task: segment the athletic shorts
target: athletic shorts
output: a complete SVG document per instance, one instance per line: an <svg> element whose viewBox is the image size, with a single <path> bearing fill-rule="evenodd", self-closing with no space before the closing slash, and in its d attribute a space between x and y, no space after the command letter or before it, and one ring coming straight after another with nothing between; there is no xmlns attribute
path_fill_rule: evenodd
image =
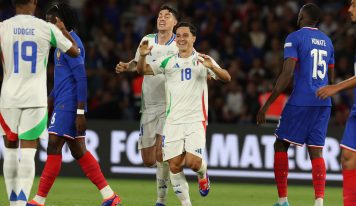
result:
<svg viewBox="0 0 356 206"><path fill-rule="evenodd" d="M138 149L141 149L151 147L155 145L156 143L156 135L162 135L163 133L163 129L165 122L165 112L161 112L157 114L159 115L153 114L147 114L143 113L141 117L140 130L140 135L138 143Z"/></svg>
<svg viewBox="0 0 356 206"><path fill-rule="evenodd" d="M282 113L282 115L276 130L275 134L277 138L296 145L301 146L305 144L311 147L324 147L328 123L330 116L331 111L331 107L324 107L298 106L286 105Z"/></svg>
<svg viewBox="0 0 356 206"><path fill-rule="evenodd" d="M47 107L36 107L34 108L1 108L0 124L4 132L7 136L8 140L13 141L17 141L18 139L27 140L35 140L41 137L47 137L46 132L47 122L48 116Z"/></svg>
<svg viewBox="0 0 356 206"><path fill-rule="evenodd" d="M179 124L170 124L166 123L164 130L164 134L162 137L162 142L163 160L166 161L182 154L185 152L188 152L192 154L201 158L203 157L203 153L205 148L206 140L206 127L205 122L195 122L197 123Z"/></svg>
<svg viewBox="0 0 356 206"><path fill-rule="evenodd" d="M85 137L85 133L82 135L78 136L76 128L76 117L77 115L75 111L58 111L54 110L52 114L49 127L48 128L48 133L54 135L71 139L78 138L83 138Z"/></svg>
<svg viewBox="0 0 356 206"><path fill-rule="evenodd" d="M346 124L342 140L340 146L345 149L355 152L356 152L356 115L351 114Z"/></svg>

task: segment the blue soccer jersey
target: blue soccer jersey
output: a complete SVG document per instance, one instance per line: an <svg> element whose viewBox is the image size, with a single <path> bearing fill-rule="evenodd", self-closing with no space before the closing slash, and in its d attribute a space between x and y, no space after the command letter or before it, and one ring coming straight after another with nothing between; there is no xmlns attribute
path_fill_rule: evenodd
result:
<svg viewBox="0 0 356 206"><path fill-rule="evenodd" d="M284 47L284 59L291 58L295 59L297 62L294 74L294 80L293 91L289 99L287 104L297 106L331 106L331 98L329 98L322 100L316 97L316 91L323 86L328 85L329 81L328 76L328 68L334 66L334 49L331 40L322 32L315 28L303 27L303 28L290 34L287 38Z"/></svg>
<svg viewBox="0 0 356 206"><path fill-rule="evenodd" d="M76 33L72 31L70 34L76 42L80 51L80 55L74 58L62 52L58 49L55 50L54 55L54 61L55 65L54 72L54 87L50 95L54 98L54 111L76 111L78 102L86 102L86 95L87 91L86 84L86 76L84 64L85 58L85 52L84 47L80 39Z"/></svg>

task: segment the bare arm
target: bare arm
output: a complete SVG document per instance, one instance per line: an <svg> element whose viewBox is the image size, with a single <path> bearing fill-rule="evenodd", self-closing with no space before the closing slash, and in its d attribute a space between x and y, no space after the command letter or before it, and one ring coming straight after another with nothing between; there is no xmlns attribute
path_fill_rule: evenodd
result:
<svg viewBox="0 0 356 206"><path fill-rule="evenodd" d="M199 60L199 62L201 62L206 67L213 71L218 78L220 80L224 82L229 82L231 81L231 77L227 70L221 68L217 66L213 63L211 59L208 55L200 54L198 55L203 58L203 61Z"/></svg>
<svg viewBox="0 0 356 206"><path fill-rule="evenodd" d="M132 60L131 61L127 63L123 62L119 62L119 64L117 64L115 69L116 71L116 73L127 72L132 72L137 71L137 63L134 59Z"/></svg>
<svg viewBox="0 0 356 206"><path fill-rule="evenodd" d="M354 76L350 78L338 83L339 84L333 85L328 85L323 87L318 90L316 94L319 98L324 99L328 98L328 97L332 96L340 91L356 87L356 76Z"/></svg>
<svg viewBox="0 0 356 206"><path fill-rule="evenodd" d="M142 75L154 75L154 73L151 67L146 61L146 56L151 52L152 46L150 47L148 47L148 41L146 40L147 41L143 41L141 45L139 47L139 51L140 55L137 64L137 72Z"/></svg>
<svg viewBox="0 0 356 206"><path fill-rule="evenodd" d="M295 59L289 58L285 60L283 65L283 69L280 75L279 76L276 84L272 91L272 93L260 110L257 116L257 124L261 124L265 123L265 114L268 109L270 106L285 89L288 85L293 75L294 70L296 63Z"/></svg>

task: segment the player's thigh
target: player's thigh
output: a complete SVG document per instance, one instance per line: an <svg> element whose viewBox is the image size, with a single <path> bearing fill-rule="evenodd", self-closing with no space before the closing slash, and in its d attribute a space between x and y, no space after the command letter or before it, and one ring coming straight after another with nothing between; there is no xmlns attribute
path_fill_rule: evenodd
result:
<svg viewBox="0 0 356 206"><path fill-rule="evenodd" d="M186 152L191 154L200 159L202 159L205 148L206 142L206 135L205 126L203 122L196 122L198 123L193 123L186 125L185 134L185 150ZM190 162L187 158L186 162L187 166L191 168L195 168L197 164L201 164L199 163L194 160L199 160L195 158L191 158L195 161L191 161Z"/></svg>
<svg viewBox="0 0 356 206"><path fill-rule="evenodd" d="M307 138L305 143L311 148L322 148L325 144L325 140L329 121L331 112L331 107L313 107L310 112L311 116L310 119L313 120L309 122L310 125L309 134Z"/></svg>
<svg viewBox="0 0 356 206"><path fill-rule="evenodd" d="M184 126L182 125L166 124L164 128L164 134L162 137L162 145L163 161L166 161L178 156L179 156L185 152L184 147L185 143L184 136L185 138L184 130Z"/></svg>
<svg viewBox="0 0 356 206"><path fill-rule="evenodd" d="M20 119L22 112L22 110L18 108L1 108L0 111L0 122L2 130L2 134L3 132L6 136L6 140L10 141L18 141L18 128L20 123Z"/></svg>
<svg viewBox="0 0 356 206"><path fill-rule="evenodd" d="M340 145L344 150L348 150L356 153L356 115L351 114L346 124L344 131L343 137L341 141Z"/></svg>
<svg viewBox="0 0 356 206"><path fill-rule="evenodd" d="M184 164L185 160L185 157L186 153L183 153L170 159L168 161L170 169L171 172L175 174L181 172L183 169Z"/></svg>
<svg viewBox="0 0 356 206"><path fill-rule="evenodd" d="M76 113L71 111L65 111L55 110L55 112L54 110L50 119L50 124L48 128L48 133L51 134L61 137L66 139L73 140L77 137L77 133L75 124L76 118Z"/></svg>
<svg viewBox="0 0 356 206"><path fill-rule="evenodd" d="M306 138L308 135L308 112L309 112L307 107L303 107L288 105L287 104L283 110L283 111L275 132L275 136L279 139L296 145L302 146L305 142Z"/></svg>
<svg viewBox="0 0 356 206"><path fill-rule="evenodd" d="M149 148L148 150L154 153L153 155L155 155L155 151L152 150L151 147L155 147L156 145L157 125L159 121L160 120L156 117L152 115L148 114L142 114L140 126L140 135L138 145L138 149L143 150L141 149Z"/></svg>
<svg viewBox="0 0 356 206"><path fill-rule="evenodd" d="M40 137L44 136L46 131L48 115L47 111L47 107L37 107L35 108L26 108L22 109L22 113L19 122L19 127L18 131L19 135L19 139L27 141L36 140Z"/></svg>

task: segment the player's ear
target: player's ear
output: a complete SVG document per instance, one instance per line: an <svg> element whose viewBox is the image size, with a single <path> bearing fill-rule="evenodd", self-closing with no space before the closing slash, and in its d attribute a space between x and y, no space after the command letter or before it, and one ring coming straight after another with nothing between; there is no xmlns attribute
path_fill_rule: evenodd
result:
<svg viewBox="0 0 356 206"><path fill-rule="evenodd" d="M193 36L192 38L193 44L193 46L196 40L196 36Z"/></svg>

